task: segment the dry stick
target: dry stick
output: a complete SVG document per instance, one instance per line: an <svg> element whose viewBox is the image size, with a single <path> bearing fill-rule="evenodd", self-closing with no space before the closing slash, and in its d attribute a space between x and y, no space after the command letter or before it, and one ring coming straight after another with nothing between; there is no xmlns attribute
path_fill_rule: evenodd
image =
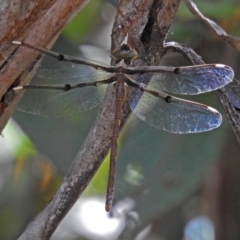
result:
<svg viewBox="0 0 240 240"><path fill-rule="evenodd" d="M198 6L192 2L194 1L189 0L185 0L190 11L195 15L209 27L219 38L220 39L227 42L228 44L234 48L239 51L240 49L240 38L235 37L228 34L216 23L212 20L204 16L197 7ZM222 88L216 91L217 95L218 98L227 115L227 116L235 135L238 142L240 145L240 115L239 110L235 108L228 96L229 93L227 87Z"/></svg>

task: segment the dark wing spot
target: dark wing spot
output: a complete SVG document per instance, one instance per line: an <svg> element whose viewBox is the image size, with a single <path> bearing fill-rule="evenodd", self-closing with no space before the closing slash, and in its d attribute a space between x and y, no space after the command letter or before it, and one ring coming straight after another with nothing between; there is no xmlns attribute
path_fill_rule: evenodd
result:
<svg viewBox="0 0 240 240"><path fill-rule="evenodd" d="M67 91L71 89L71 85L70 84L66 84L64 87L64 91Z"/></svg>
<svg viewBox="0 0 240 240"><path fill-rule="evenodd" d="M171 99L171 95L170 97L169 95L165 97L165 101L168 103L170 103L172 98Z"/></svg>
<svg viewBox="0 0 240 240"><path fill-rule="evenodd" d="M64 60L64 55L60 54L58 56L58 60L60 61Z"/></svg>
<svg viewBox="0 0 240 240"><path fill-rule="evenodd" d="M175 68L174 73L179 74L180 73L180 69L179 68Z"/></svg>

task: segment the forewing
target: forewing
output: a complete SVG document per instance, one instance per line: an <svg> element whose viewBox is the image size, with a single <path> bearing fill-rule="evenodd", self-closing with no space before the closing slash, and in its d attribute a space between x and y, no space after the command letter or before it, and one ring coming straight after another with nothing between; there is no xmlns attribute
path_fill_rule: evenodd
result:
<svg viewBox="0 0 240 240"><path fill-rule="evenodd" d="M46 52L46 54L31 48L25 47L20 45L16 51L22 50L26 51L26 54L35 54L35 60L30 65L26 66L25 63L24 54L13 57L9 56L9 43L6 43L1 46L0 50L3 56L16 67L24 71L33 72L35 73L34 79L30 85L36 85L41 87L39 88L27 88L15 91L15 92L24 91L24 95L16 108L22 111L37 115L55 117L62 117L75 115L92 108L99 104L103 96L106 85L99 82L112 78L111 77L115 74L106 72L100 68L103 66L108 68L109 66L96 62L72 57L66 55L62 56L55 52ZM6 95L5 99L9 104L15 90L13 90ZM74 88L77 84L82 84L85 83L93 83L93 86L85 86ZM67 91L63 90L65 85L70 85L71 89ZM63 89L59 90L54 89L55 85ZM50 88L40 88L47 85ZM44 58L42 62L41 59L42 55ZM46 55L50 53L52 56Z"/></svg>
<svg viewBox="0 0 240 240"><path fill-rule="evenodd" d="M0 50L1 54L5 57L6 60L12 63L18 68L24 71L30 71L35 73L34 83L36 82L39 84L69 84L85 82L93 82L100 81L111 78L114 74L101 70L101 66L110 67L110 66L98 62L77 58L66 55L60 61L61 57L62 55L58 53L48 51L53 56L50 56L34 49L29 48L25 46L19 46L18 49L27 53L20 56L14 57L9 56L10 52L9 51L10 47L14 45L10 43L6 43L0 46ZM32 55L36 56L34 61L26 67L25 61L26 55ZM95 67L90 66L92 63ZM44 59L41 62L41 57ZM84 62L87 64L80 64Z"/></svg>
<svg viewBox="0 0 240 240"><path fill-rule="evenodd" d="M164 70L161 72L155 72L151 73L151 71L143 73L141 73L129 77L136 81L145 83L145 82L150 80L148 85L154 89L171 93L185 95L194 95L203 93L215 90L220 88L224 86L232 81L234 77L234 73L232 69L226 65L218 64L210 64L208 65L202 65L183 67L176 68L170 67L151 67L154 69L158 68Z"/></svg>

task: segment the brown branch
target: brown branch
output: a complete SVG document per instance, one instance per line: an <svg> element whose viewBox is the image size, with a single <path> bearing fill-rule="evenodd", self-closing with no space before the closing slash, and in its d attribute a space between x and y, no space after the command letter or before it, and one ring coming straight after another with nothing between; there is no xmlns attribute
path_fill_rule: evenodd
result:
<svg viewBox="0 0 240 240"><path fill-rule="evenodd" d="M36 0L22 1L18 1L19 7L15 0L15 5L10 5L8 0L6 3L1 2L0 9L1 23L1 30L0 47L4 42L8 42L14 40L23 40L33 45L43 47L51 46L55 41L59 33L68 22L88 1L86 0L78 0L70 3L66 0L51 0L43 4L43 1ZM14 82L19 81L18 77L22 74L20 70L14 67L14 64L7 64L2 70L0 74L1 79L0 86L0 98L2 98L9 88ZM13 105L7 108L1 102L0 130L2 131L11 115L14 108ZM24 55L24 62L27 66L32 62L35 56L25 49L14 53L13 59L22 59ZM30 81L31 75L23 74L25 75L21 77L20 82L24 80L25 83ZM0 64L4 62L3 57L0 60ZM2 9L5 5L9 6L8 8ZM13 50L14 49L9 49L9 55ZM12 9L14 6L19 10Z"/></svg>
<svg viewBox="0 0 240 240"><path fill-rule="evenodd" d="M235 134L237 140L240 145L240 121L239 104L235 104L239 102L239 86L235 85L231 85L223 88L217 91L216 92L219 100L227 115L229 121ZM204 16L197 7L191 0L185 0L188 7L190 11L210 27L211 30L214 31L217 36L222 40L228 42L228 44L239 51L240 49L240 39L232 36L228 34L216 23L210 19Z"/></svg>
<svg viewBox="0 0 240 240"><path fill-rule="evenodd" d="M204 16L197 7L191 0L185 0L188 7L190 11L200 19L213 30L218 37L222 40L228 42L231 46L239 51L240 51L240 38L237 38L230 35L225 32L217 23L210 19Z"/></svg>
<svg viewBox="0 0 240 240"><path fill-rule="evenodd" d="M167 32L170 27L179 5L180 0L157 0L153 1L143 0L137 0L133 1L122 1L119 8L113 28L112 34L112 50L117 48L128 34L128 44L138 51L140 58L135 61L135 66L153 65L157 65L164 54L163 47ZM123 105L123 113L122 126L130 114L129 103L136 93L136 89L130 89L128 93L128 97ZM135 4L132 11L128 8L131 4ZM128 25L130 21L131 25Z"/></svg>

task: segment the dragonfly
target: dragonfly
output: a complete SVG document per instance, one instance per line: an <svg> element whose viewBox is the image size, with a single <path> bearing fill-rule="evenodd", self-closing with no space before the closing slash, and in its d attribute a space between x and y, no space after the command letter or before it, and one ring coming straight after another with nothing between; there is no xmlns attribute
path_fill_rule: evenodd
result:
<svg viewBox="0 0 240 240"><path fill-rule="evenodd" d="M207 64L181 67L159 66L146 66L136 67L132 65L138 56L137 52L126 44L122 44L120 48L112 52L112 56L117 62L116 66L107 65L102 63L61 54L42 48L36 47L25 42L13 41L11 44L34 51L48 59L46 64L39 65L36 74L41 79L39 84L34 84L18 86L9 91L9 95L24 91L23 97L18 104L17 109L33 114L48 117L64 117L78 114L97 106L103 97L107 86L111 83L115 90L115 102L116 106L110 150L110 158L109 175L107 188L105 209L109 212L112 206L114 194L114 179L115 165L117 154L117 144L121 119L121 110L128 88L136 88L137 92L130 104L130 108L136 116L150 125L159 129L178 134L189 133L197 133L211 130L221 125L222 117L220 113L212 107L199 103L182 99L169 94L186 95L195 95L216 90L224 86L232 81L234 77L234 73L231 67L221 64ZM25 70L32 71L37 66L38 58ZM21 66L21 60L15 64ZM47 84L44 84L45 79L48 79Z"/></svg>

